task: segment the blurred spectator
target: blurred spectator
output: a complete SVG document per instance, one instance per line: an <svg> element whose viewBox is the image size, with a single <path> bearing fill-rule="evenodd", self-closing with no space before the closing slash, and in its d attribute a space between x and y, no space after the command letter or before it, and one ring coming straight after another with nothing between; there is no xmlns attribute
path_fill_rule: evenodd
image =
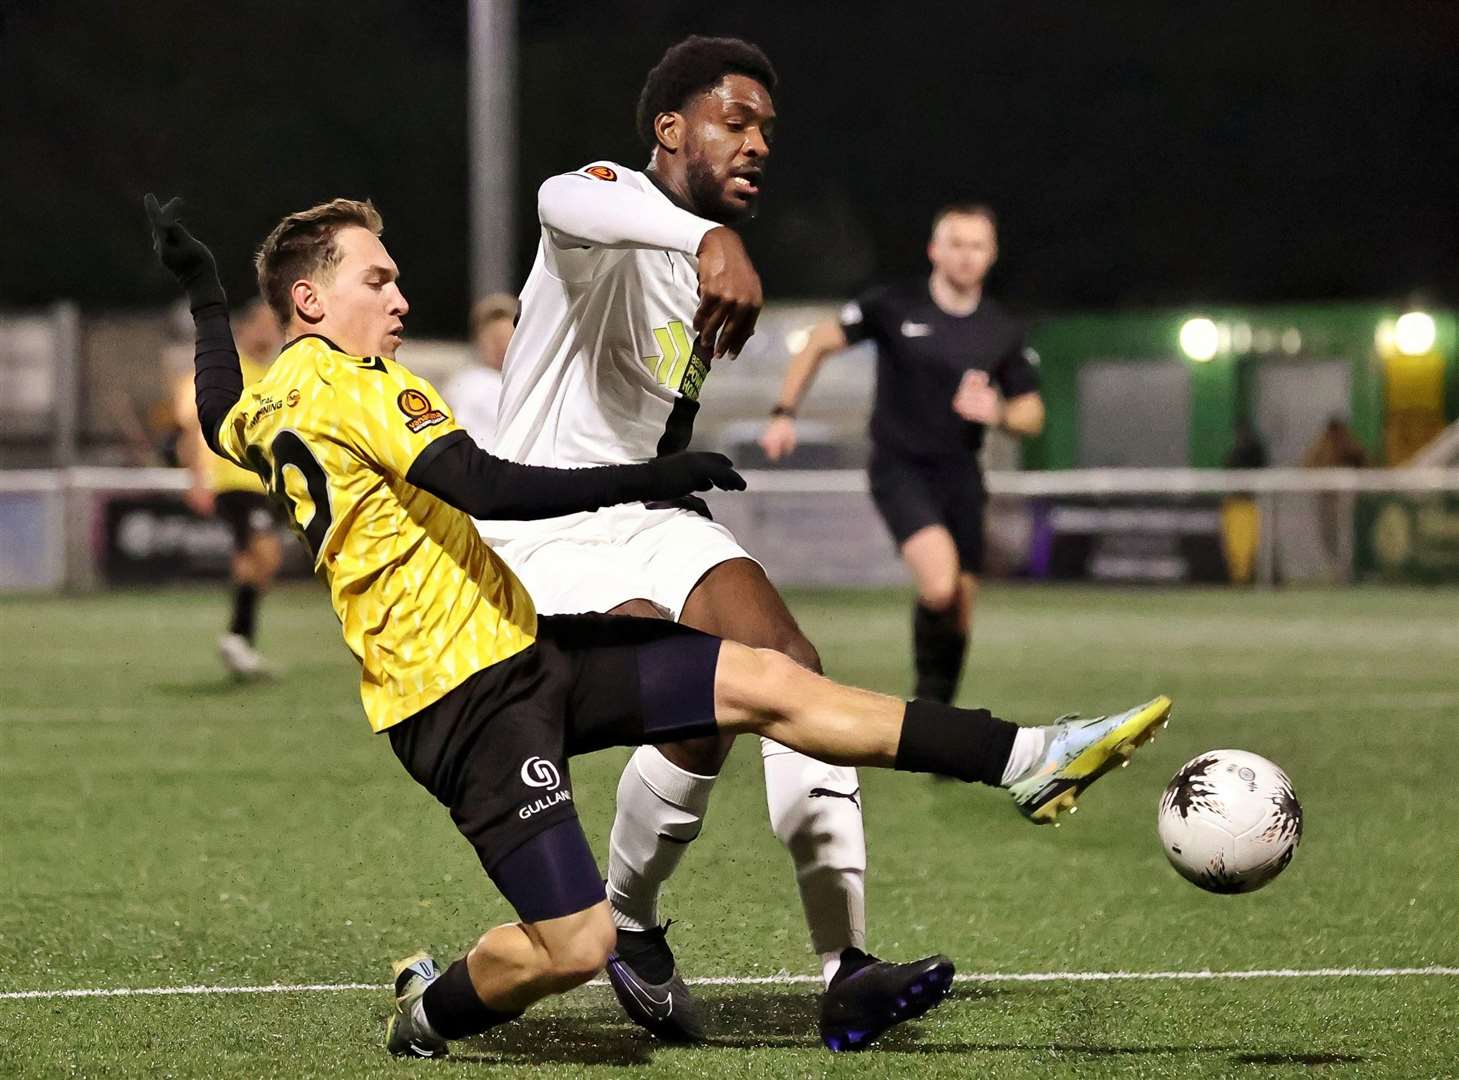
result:
<svg viewBox="0 0 1459 1080"><path fill-rule="evenodd" d="M1318 494L1315 500L1319 539L1328 565L1327 577L1333 582L1347 578L1347 562L1344 526L1351 524L1353 497L1342 492L1331 491ZM1367 465L1367 452L1343 417L1333 416L1328 421L1323 431L1304 454L1302 465L1309 468L1359 468Z"/></svg>
<svg viewBox="0 0 1459 1080"><path fill-rule="evenodd" d="M1259 434L1247 419L1242 419L1235 425L1233 446L1223 462L1226 469L1252 469L1265 468L1269 462L1268 451Z"/></svg>
<svg viewBox="0 0 1459 1080"><path fill-rule="evenodd" d="M1328 421L1322 433L1309 447L1303 458L1302 466L1312 468L1358 468L1367 465L1367 451L1353 433L1347 421L1339 416L1333 416Z"/></svg>
<svg viewBox="0 0 1459 1080"><path fill-rule="evenodd" d="M1253 579L1256 560L1260 544L1261 529L1260 512L1257 504L1250 494L1245 492L1229 496L1223 500L1221 511L1222 547L1230 579L1235 584L1249 584ZM1233 445L1223 462L1226 469L1259 469L1268 466L1268 452L1260 436L1248 420L1242 419L1235 425Z"/></svg>
<svg viewBox="0 0 1459 1080"><path fill-rule="evenodd" d="M482 449L489 450L494 446L502 381L501 370L514 328L518 309L517 299L509 294L499 293L486 296L473 305L470 322L470 333L476 361L454 375L444 388L443 395L457 422Z"/></svg>

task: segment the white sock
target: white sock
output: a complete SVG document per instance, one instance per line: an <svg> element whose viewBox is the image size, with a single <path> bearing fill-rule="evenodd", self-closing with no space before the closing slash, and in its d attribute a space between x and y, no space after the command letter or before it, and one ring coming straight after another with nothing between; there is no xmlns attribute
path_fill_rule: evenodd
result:
<svg viewBox="0 0 1459 1080"><path fill-rule="evenodd" d="M838 959L842 950L850 946L864 949L866 924L864 887L866 855L858 778L855 769L828 765L766 740L761 740L767 799L772 829L791 854L813 949L822 956L824 971L836 972L827 957Z"/></svg>
<svg viewBox="0 0 1459 1080"><path fill-rule="evenodd" d="M698 836L716 777L698 775L679 768L653 746L639 746L625 768L617 790L617 809L611 832L607 888L615 925L622 929L647 930L659 925L657 902L662 887L677 867L690 841Z"/></svg>
<svg viewBox="0 0 1459 1080"><path fill-rule="evenodd" d="M1012 749L1001 780L1001 785L1007 787L1021 778L1040 764L1046 751L1048 735L1052 728L1041 726L1024 726L1017 731Z"/></svg>
<svg viewBox="0 0 1459 1080"><path fill-rule="evenodd" d="M831 983L839 969L841 962L841 955L840 951L822 953L821 957L824 986L829 989Z"/></svg>
<svg viewBox="0 0 1459 1080"><path fill-rule="evenodd" d="M422 1034L430 1038L445 1040L431 1025L427 1017L424 1006L424 996L423 994L411 1005L410 1017L417 1030Z"/></svg>

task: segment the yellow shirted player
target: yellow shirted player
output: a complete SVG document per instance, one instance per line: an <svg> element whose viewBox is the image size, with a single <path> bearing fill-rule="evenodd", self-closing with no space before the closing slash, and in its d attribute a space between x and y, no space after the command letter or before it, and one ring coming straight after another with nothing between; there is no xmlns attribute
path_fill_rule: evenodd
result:
<svg viewBox="0 0 1459 1080"><path fill-rule="evenodd" d="M301 532L326 582L348 646L361 663L361 696L371 728L381 732L437 700L474 673L520 652L534 641L537 620L527 592L479 537L470 517L405 479L414 466L429 467L434 449L455 444L461 432L431 385L390 358L349 356L323 336L306 335L288 343L263 378L248 387L218 428L219 450L267 477L293 526Z"/></svg>
<svg viewBox="0 0 1459 1080"><path fill-rule="evenodd" d="M720 454L679 453L638 464L562 470L503 461L483 451L455 425L434 388L394 361L408 308L373 205L341 199L286 217L267 238L257 258L261 292L293 338L266 375L246 391L212 254L177 222L178 203L146 199L158 254L187 290L196 328L195 393L200 426L211 450L255 471L311 550L361 670L366 714L410 774L443 804L521 920L493 928L442 973L424 953L399 962L386 1046L395 1055L444 1055L448 1042L513 1019L538 999L583 984L613 959L616 933L598 868L577 818L568 758L608 746L753 732L827 762L936 772L1009 787L1026 816L1049 819L1148 735L1169 711L1168 699L1095 721L1022 729L983 712L895 699L834 684L775 652L729 642L664 620L596 615L536 618L526 592L479 536L469 517L546 518L623 502L674 498L715 486L738 491L745 483ZM921 994L897 1007L927 1010L947 992L953 965L933 957Z"/></svg>
<svg viewBox="0 0 1459 1080"><path fill-rule="evenodd" d="M278 516L257 474L209 451L198 422L192 378L181 379L174 395L174 412L183 437L179 451L193 478L185 499L197 514L217 517L228 526L234 548L229 570L233 589L231 618L226 632L219 637L218 648L225 665L235 676L246 678L269 674L270 666L255 646L258 604L275 579L283 558ZM278 321L266 303L256 297L236 312L231 320L240 354L239 364L245 386L258 382L268 370L268 362L278 351L282 340Z"/></svg>

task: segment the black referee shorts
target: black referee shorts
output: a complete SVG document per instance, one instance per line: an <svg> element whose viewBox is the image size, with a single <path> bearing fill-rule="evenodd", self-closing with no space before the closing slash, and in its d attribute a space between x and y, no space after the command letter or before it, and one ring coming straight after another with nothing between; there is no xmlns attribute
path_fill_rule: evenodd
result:
<svg viewBox="0 0 1459 1080"><path fill-rule="evenodd" d="M213 513L229 527L235 553L246 551L255 534L270 531L282 525L282 517L273 502L263 493L236 490L216 493Z"/></svg>
<svg viewBox="0 0 1459 1080"><path fill-rule="evenodd" d="M608 747L673 741L716 733L713 684L721 640L665 620L599 615L540 617L537 643L519 654L478 672L439 700L388 730L394 752L410 774L445 806L495 884L525 922L537 922L582 911L604 899L603 880L579 824L568 766L569 757Z"/></svg>
<svg viewBox="0 0 1459 1080"><path fill-rule="evenodd" d="M921 529L934 525L943 525L953 537L963 572L982 573L984 558L984 527L983 514L986 497L981 471L975 462L940 462L902 457L882 450L874 450L868 466L871 493L874 504L898 546Z"/></svg>

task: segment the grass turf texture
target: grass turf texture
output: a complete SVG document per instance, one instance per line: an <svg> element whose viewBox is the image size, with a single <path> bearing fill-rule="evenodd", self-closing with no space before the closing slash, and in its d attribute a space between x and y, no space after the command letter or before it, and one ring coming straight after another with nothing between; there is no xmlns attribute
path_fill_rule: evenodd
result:
<svg viewBox="0 0 1459 1080"><path fill-rule="evenodd" d="M1032 828L997 791L866 770L861 777L868 815L870 947L889 958L947 951L965 972L1459 966L1459 863L1447 811L1459 701L1455 593L1376 590L1261 593L997 588L985 592L963 704L986 703L1021 723L1125 707L1163 690L1177 701L1171 728L1093 791L1063 829ZM483 929L510 917L441 809L403 773L384 740L370 736L357 700L356 673L319 589L283 589L263 605L261 647L288 669L278 682L240 689L222 678L212 644L227 615L222 593L183 591L0 601L0 990L387 981L389 960L426 944L446 963ZM631 1064L650 1076L907 1076L1454 1075L1459 978L1423 977L1124 983L961 983L943 1008L859 1056L827 1056L814 1035L815 986L705 986L716 1046L662 1048L623 1021L606 987L587 988L533 1011L525 1021L454 1048L473 1073L610 1075ZM0 1001L0 1076L384 1076L442 1067L388 1059L381 1046L386 991ZM690 976L815 972L788 860L767 829L756 746L739 747L714 795L708 824L665 897L681 964ZM1202 750L1231 745L1267 755L1290 771L1307 814L1304 842L1287 874L1256 895L1212 897L1185 883L1166 865L1153 829L1158 794L1179 765ZM888 591L793 593L789 599L834 676L897 694L907 683L909 598ZM622 751L575 762L576 796L596 850L603 851Z"/></svg>

